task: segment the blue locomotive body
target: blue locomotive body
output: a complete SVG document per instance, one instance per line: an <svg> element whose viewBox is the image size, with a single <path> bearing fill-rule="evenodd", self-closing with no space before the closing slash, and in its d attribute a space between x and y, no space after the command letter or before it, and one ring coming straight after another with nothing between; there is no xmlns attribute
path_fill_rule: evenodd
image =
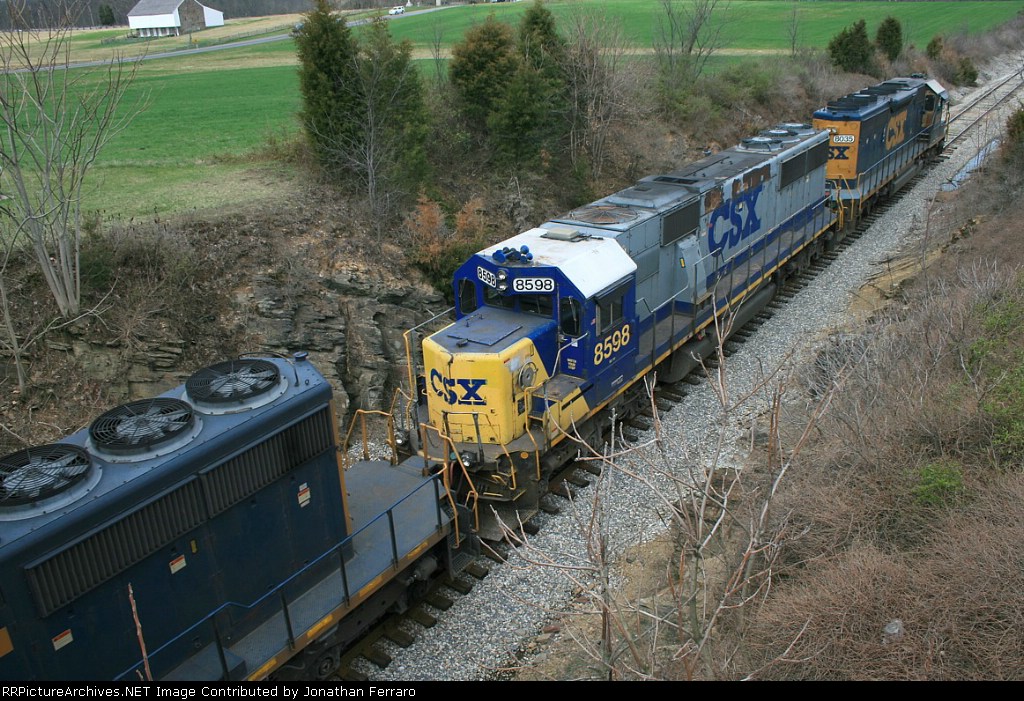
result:
<svg viewBox="0 0 1024 701"><path fill-rule="evenodd" d="M892 79L831 101L813 115L814 128L829 130L830 136L828 178L838 195L845 218L857 220L878 197L891 195L920 171L932 157L942 150L946 134L948 94L936 81L918 77Z"/></svg>
<svg viewBox="0 0 1024 701"><path fill-rule="evenodd" d="M21 451L0 459L0 678L7 680L112 679L216 680L265 678L293 658L302 651L310 655L305 672L310 678L336 667L339 646L359 633L373 616L348 617L374 595L382 612L404 594L395 577L416 562L426 576L451 564L446 540L454 524L439 477L428 474L421 459L405 465L365 462L343 472L330 386L301 353L294 361L247 358L211 366L193 375L187 384L158 397L119 406L60 443Z"/></svg>

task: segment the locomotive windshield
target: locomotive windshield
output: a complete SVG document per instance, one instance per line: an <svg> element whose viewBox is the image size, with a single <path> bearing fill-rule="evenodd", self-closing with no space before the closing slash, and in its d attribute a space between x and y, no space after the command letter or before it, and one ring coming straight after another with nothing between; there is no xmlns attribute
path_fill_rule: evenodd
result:
<svg viewBox="0 0 1024 701"><path fill-rule="evenodd" d="M477 306L477 297L476 284L472 280L464 278L458 281L458 292L459 310L463 315L468 314L476 310Z"/></svg>
<svg viewBox="0 0 1024 701"><path fill-rule="evenodd" d="M553 295L549 294L528 293L512 295L503 295L489 286L484 286L485 292L485 303L490 306L518 311L546 318L553 318L554 306Z"/></svg>

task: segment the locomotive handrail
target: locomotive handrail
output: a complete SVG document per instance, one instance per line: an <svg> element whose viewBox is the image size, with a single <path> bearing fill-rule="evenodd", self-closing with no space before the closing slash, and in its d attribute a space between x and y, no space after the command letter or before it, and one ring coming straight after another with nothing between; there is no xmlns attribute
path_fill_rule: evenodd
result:
<svg viewBox="0 0 1024 701"><path fill-rule="evenodd" d="M478 507L479 495L473 482L450 437L441 433L439 429L426 423L420 423L422 434L424 462L428 460L428 451L427 431L436 431L439 440L443 443L448 443L451 448L450 453L454 454L462 472L464 478L468 486L467 501L466 505L470 508L474 518L474 529L479 530L479 518ZM441 459L443 467L442 472L447 495L452 504L453 510L455 507L454 500L451 496L452 492L450 477L450 463L448 457L449 451L444 451ZM458 539L458 529L456 533Z"/></svg>
<svg viewBox="0 0 1024 701"><path fill-rule="evenodd" d="M405 347L409 388L414 397L416 388L415 375L416 366L414 362L414 355L410 338L411 334L428 325L433 323L442 317L447 316L456 309L452 306L427 320L410 328L403 333L403 340Z"/></svg>
<svg viewBox="0 0 1024 701"><path fill-rule="evenodd" d="M452 411L444 411L446 427L448 416L470 416L474 418L474 424L476 428L477 442L482 453L482 442L480 438L479 421L480 413L475 411L466 411L462 412ZM510 471L508 475L511 479L511 489L515 490L519 487L512 459L504 443L497 444L508 459ZM455 446L452 438L446 433L442 433L439 428L429 427L433 430L437 431L439 438L451 445L451 453L456 455L465 473L465 467L462 463L461 456ZM485 415L484 419L489 429L497 435L498 431L492 422L490 417ZM536 443L531 436L531 440L536 448Z"/></svg>
<svg viewBox="0 0 1024 701"><path fill-rule="evenodd" d="M369 460L368 438L366 420L366 416L378 415L386 418L388 430L388 442L392 452L392 464L397 464L398 460L397 447L394 434L394 417L392 413L385 412L378 410L371 410L357 409L350 422L349 429L342 444L342 452L343 470L350 468L348 451L350 446L349 442L356 425L356 421L360 420L363 448L363 460Z"/></svg>
<svg viewBox="0 0 1024 701"><path fill-rule="evenodd" d="M391 561L385 568L375 573L378 577L388 569L397 567L400 560L397 550L394 517L394 512L428 485L434 488L436 504L440 504L442 478L435 475L418 486L411 492L374 517L362 527L328 549L249 604L231 601L225 601L191 626L148 653L147 658L151 665L155 657L176 643L184 639L207 622L211 624L218 656L225 681L230 680L230 672L226 664L225 647L216 624L216 617L230 609L253 610L273 599L280 600L288 641L293 648L298 637L292 629L285 588L335 555L339 555L339 566L344 592L342 603L348 604L351 600L346 564L345 551L361 535L382 520L387 521L392 548ZM145 661L141 660L115 677L114 681L138 681L136 674L141 673ZM439 531L444 525L439 507L436 514L436 527ZM452 520L453 527L457 528L457 517ZM309 630L301 631L300 635L308 634Z"/></svg>

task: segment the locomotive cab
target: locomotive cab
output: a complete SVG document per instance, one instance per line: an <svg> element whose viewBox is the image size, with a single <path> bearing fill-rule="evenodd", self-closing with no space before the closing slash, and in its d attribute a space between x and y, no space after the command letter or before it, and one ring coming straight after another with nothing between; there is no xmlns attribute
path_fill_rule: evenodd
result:
<svg viewBox="0 0 1024 701"><path fill-rule="evenodd" d="M586 411L585 390L612 370L633 346L627 315L636 304L632 276L636 266L614 241L570 232L535 229L474 255L455 275L457 321L426 339L423 346L428 423L474 457L478 468L494 462L502 453L485 447L509 445L533 453Z"/></svg>
<svg viewBox="0 0 1024 701"><path fill-rule="evenodd" d="M521 475L541 473L540 459L556 444L568 441L575 423L592 413L596 390L620 383L633 372L619 363L632 362L637 344L630 318L635 308L635 264L616 241L550 226L529 231L475 254L455 273L456 321L423 340L422 398L418 412L425 452L438 459L456 460L474 482L474 490L494 501L523 502L521 485L530 481Z"/></svg>

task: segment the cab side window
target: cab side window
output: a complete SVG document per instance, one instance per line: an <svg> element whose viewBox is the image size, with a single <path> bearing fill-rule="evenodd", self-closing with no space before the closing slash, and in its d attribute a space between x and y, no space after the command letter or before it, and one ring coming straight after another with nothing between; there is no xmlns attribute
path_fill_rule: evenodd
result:
<svg viewBox="0 0 1024 701"><path fill-rule="evenodd" d="M571 337L575 338L581 336L582 332L582 306L578 300L570 297L560 299L560 329L562 334L567 337Z"/></svg>
<svg viewBox="0 0 1024 701"><path fill-rule="evenodd" d="M624 320L624 309L623 300L628 287L628 283L623 283L608 293L596 298L597 314L597 334L603 334L619 323Z"/></svg>

